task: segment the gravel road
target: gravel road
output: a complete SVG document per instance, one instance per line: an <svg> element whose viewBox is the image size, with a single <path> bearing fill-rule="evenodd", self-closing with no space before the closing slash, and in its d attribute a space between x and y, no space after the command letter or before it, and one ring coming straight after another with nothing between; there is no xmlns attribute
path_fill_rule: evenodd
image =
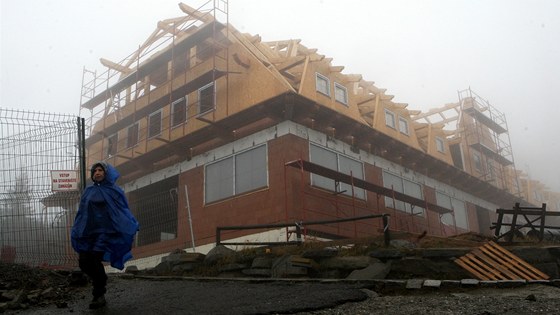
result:
<svg viewBox="0 0 560 315"><path fill-rule="evenodd" d="M394 315L411 314L449 315L458 314L506 314L510 315L533 314L560 314L560 288L541 284L530 284L518 288L498 289L483 288L459 292L445 292L437 291L391 296L381 296L371 291L370 296L367 300L355 303L350 302L333 308L314 311L295 313L300 314L332 315L337 314L351 315L372 314Z"/></svg>
<svg viewBox="0 0 560 315"><path fill-rule="evenodd" d="M54 305L16 311L12 314L62 314L67 313L90 314L213 314L241 315L252 314L346 314L350 315L369 314L497 314L560 314L560 288L549 285L537 284L528 284L517 288L499 289L482 288L450 291L442 289L428 290L424 289L400 291L397 295L388 295L377 293L364 284L332 281L324 282L290 281L252 281L205 280L149 279L110 277L107 294L108 306L101 310L92 311L87 308L90 300L89 288L84 287L76 289L72 298L64 308L58 308Z"/></svg>

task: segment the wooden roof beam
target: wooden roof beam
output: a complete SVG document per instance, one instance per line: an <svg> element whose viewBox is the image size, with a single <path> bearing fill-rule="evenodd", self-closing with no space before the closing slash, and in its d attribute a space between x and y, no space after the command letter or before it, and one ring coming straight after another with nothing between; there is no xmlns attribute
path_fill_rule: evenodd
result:
<svg viewBox="0 0 560 315"><path fill-rule="evenodd" d="M284 63L277 65L277 67L279 71L287 71L287 70L300 65L304 63L306 58L305 56L295 56L297 57L289 58L291 59L285 61Z"/></svg>
<svg viewBox="0 0 560 315"><path fill-rule="evenodd" d="M375 106L373 105L360 105L358 106L360 113L360 114L365 115L370 114L375 112Z"/></svg>
<svg viewBox="0 0 560 315"><path fill-rule="evenodd" d="M101 64L109 68L120 72L124 74L128 74L132 72L133 70L127 67L108 60L103 58L100 58L100 60Z"/></svg>
<svg viewBox="0 0 560 315"><path fill-rule="evenodd" d="M193 8L181 2L180 4L179 2L179 8L185 13L196 19L206 23L214 21L214 17L209 13L211 11L204 13Z"/></svg>
<svg viewBox="0 0 560 315"><path fill-rule="evenodd" d="M246 33L242 35L248 38L246 39L250 40L248 41L254 44L259 43L263 40L262 39L258 34L252 36L249 34Z"/></svg>
<svg viewBox="0 0 560 315"><path fill-rule="evenodd" d="M344 67L345 66L332 66L328 68L330 69L329 70L332 74L332 72L336 72L339 73L343 71Z"/></svg>
<svg viewBox="0 0 560 315"><path fill-rule="evenodd" d="M346 82L350 83L349 82L355 83L358 82L362 80L362 75L358 74L348 74L344 76L343 81L343 82L347 83Z"/></svg>
<svg viewBox="0 0 560 315"><path fill-rule="evenodd" d="M395 96L391 95L380 94L380 100L385 101L389 101L393 99L394 97Z"/></svg>
<svg viewBox="0 0 560 315"><path fill-rule="evenodd" d="M314 55L310 55L309 61L312 62L317 62L325 59L325 56L324 55L312 54Z"/></svg>
<svg viewBox="0 0 560 315"><path fill-rule="evenodd" d="M443 107L437 108L433 108L424 113L419 114L414 117L415 120L423 118L429 116L442 113L448 110L453 109L459 114L459 110L458 108L460 104L458 103L447 103L449 104L445 104Z"/></svg>
<svg viewBox="0 0 560 315"><path fill-rule="evenodd" d="M157 27L164 32L177 36L183 36L187 34L192 32L198 28L190 28L188 33L178 27L175 27L173 23L166 23L162 21L157 22Z"/></svg>

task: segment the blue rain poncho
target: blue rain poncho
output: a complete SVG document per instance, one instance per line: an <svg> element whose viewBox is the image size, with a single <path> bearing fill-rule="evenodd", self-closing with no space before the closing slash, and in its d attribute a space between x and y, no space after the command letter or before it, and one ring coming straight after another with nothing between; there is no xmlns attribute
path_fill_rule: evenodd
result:
<svg viewBox="0 0 560 315"><path fill-rule="evenodd" d="M132 214L123 190L114 183L120 175L114 167L108 164L101 162L93 165L92 170L99 165L105 169L105 179L99 183L95 182L84 190L71 232L72 247L77 253L95 251L104 252L103 261L110 262L111 266L120 270L124 269L125 262L132 258L131 251L134 237L139 228L139 224Z"/></svg>

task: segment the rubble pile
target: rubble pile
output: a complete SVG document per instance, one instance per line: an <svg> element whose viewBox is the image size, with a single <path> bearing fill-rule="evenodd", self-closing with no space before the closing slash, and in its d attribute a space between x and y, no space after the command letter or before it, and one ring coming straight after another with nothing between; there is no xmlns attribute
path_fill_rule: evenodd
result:
<svg viewBox="0 0 560 315"><path fill-rule="evenodd" d="M39 268L34 268L18 264L12 264L0 262L0 313L10 310L14 310L25 309L36 306L41 306L53 304L60 308L66 308L69 300L73 295L72 291L79 286L83 286L87 284L87 280L82 274L64 270L54 270Z"/></svg>

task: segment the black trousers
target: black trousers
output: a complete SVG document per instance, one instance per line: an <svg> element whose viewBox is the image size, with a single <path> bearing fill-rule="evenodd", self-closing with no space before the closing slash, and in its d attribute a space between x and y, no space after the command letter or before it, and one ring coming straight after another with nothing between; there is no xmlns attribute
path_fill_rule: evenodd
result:
<svg viewBox="0 0 560 315"><path fill-rule="evenodd" d="M94 297L100 297L106 293L107 276L102 262L103 252L91 251L93 252L89 252L79 253L79 266L82 271L92 280L93 288L92 293Z"/></svg>

